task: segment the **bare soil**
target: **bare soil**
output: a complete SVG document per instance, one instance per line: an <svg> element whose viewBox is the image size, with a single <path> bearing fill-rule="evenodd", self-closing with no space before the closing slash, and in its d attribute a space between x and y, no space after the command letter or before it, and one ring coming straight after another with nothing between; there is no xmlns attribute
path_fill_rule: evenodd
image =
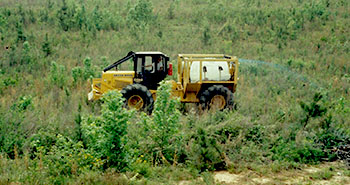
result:
<svg viewBox="0 0 350 185"><path fill-rule="evenodd" d="M288 170L275 173L260 174L260 173L254 171L248 170L237 174L231 173L228 171L215 171L212 175L216 184L229 184L227 185L236 184L270 184L284 184L289 185L300 184L335 185L337 184L341 185L346 184L350 184L350 171L346 168L344 164L340 162L329 162L316 165L312 165L306 166L299 170ZM199 178L192 181L181 181L177 184L184 185L195 184L199 184L204 183L203 178Z"/></svg>

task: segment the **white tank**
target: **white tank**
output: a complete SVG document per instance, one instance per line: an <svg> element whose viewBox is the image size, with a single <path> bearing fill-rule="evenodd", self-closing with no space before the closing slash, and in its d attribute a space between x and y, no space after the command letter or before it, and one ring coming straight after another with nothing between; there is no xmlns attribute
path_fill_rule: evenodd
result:
<svg viewBox="0 0 350 185"><path fill-rule="evenodd" d="M204 72L203 68L202 71L202 80L205 81L226 81L230 80L231 74L230 76L228 63L224 61L214 62L203 61L202 64L202 68L207 67L206 68L208 72ZM198 61L193 61L190 70L190 81L191 83L195 83L200 81L200 62ZM219 68L223 70L220 71Z"/></svg>

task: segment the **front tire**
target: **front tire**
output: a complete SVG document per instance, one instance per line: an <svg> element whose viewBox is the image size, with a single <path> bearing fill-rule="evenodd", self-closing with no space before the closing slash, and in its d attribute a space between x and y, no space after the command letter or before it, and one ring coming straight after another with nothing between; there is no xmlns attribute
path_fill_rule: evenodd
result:
<svg viewBox="0 0 350 185"><path fill-rule="evenodd" d="M233 103L234 105L233 98L233 94L228 88L223 86L224 85L214 85L210 87L207 90L203 91L200 97L200 104L202 108L202 109L219 110L223 110L227 108L233 108Z"/></svg>
<svg viewBox="0 0 350 185"><path fill-rule="evenodd" d="M141 111L145 111L149 113L152 111L154 101L152 95L148 89L148 88L143 85L139 84L131 84L122 89L121 92L123 96L125 99L125 106L130 109L135 109Z"/></svg>

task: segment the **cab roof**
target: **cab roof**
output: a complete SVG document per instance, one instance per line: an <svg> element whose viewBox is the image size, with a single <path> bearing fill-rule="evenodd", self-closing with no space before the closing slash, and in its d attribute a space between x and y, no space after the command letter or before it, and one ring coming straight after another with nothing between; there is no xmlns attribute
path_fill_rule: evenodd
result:
<svg viewBox="0 0 350 185"><path fill-rule="evenodd" d="M141 52L135 52L136 55L160 55L167 56L163 53L158 51L143 51Z"/></svg>

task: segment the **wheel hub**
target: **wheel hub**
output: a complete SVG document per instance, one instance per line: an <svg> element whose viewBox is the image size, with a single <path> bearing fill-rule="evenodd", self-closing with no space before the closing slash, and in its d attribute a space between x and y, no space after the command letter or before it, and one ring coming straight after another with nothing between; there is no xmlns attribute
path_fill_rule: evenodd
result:
<svg viewBox="0 0 350 185"><path fill-rule="evenodd" d="M143 107L144 103L143 99L138 95L135 95L131 96L128 100L128 107L131 108L138 110L139 110Z"/></svg>
<svg viewBox="0 0 350 185"><path fill-rule="evenodd" d="M211 99L210 108L212 109L216 109L220 110L224 109L226 105L226 101L224 96L222 95L216 95Z"/></svg>

